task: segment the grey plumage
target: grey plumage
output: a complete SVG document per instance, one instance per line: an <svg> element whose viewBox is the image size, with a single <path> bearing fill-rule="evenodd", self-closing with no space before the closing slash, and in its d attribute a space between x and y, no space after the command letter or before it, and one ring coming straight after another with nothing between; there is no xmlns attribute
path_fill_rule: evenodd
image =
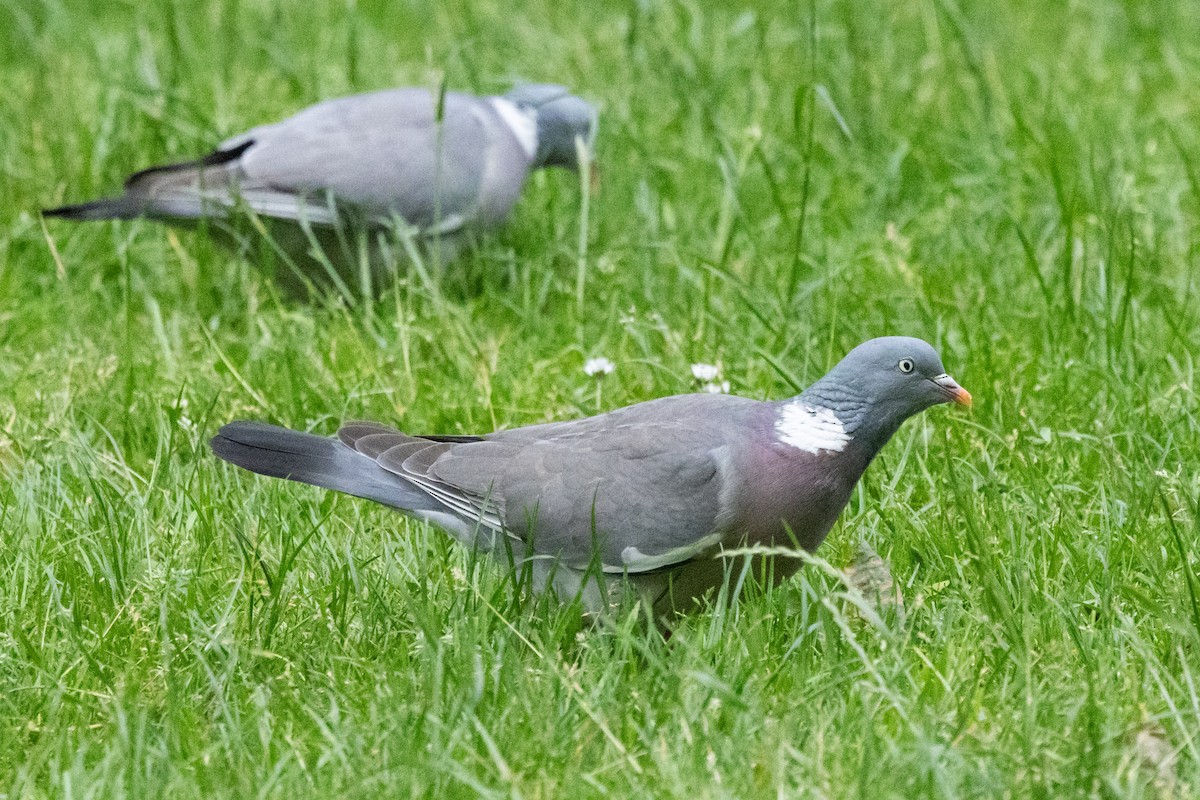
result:
<svg viewBox="0 0 1200 800"><path fill-rule="evenodd" d="M215 453L222 458L259 474L309 483L378 502L404 511L435 510L441 507L426 495L403 483L393 480L374 465L341 445L336 439L321 437L255 422L238 422L235 435L217 435L210 444Z"/></svg>
<svg viewBox="0 0 1200 800"><path fill-rule="evenodd" d="M862 344L805 393L786 401L766 402L724 395L700 394L661 398L581 420L545 424L477 436L411 436L376 423L349 423L332 439L249 422L234 422L222 428L211 444L218 456L246 469L366 497L436 523L470 546L535 562L542 581L567 598L581 591L589 608L604 606L613 579L625 577L661 615L693 607L693 600L721 583L723 568L720 550L746 545L817 547L831 528L861 474L904 419L932 405L948 401L969 402L969 395L946 375L933 348L918 339L887 337ZM776 579L792 573L799 562L791 558L774 566Z"/></svg>
<svg viewBox="0 0 1200 800"><path fill-rule="evenodd" d="M127 181L123 196L45 210L44 215L76 220L125 219L142 216L183 224L209 219L220 226L242 209L265 219L320 231L352 223L360 230L371 231L400 221L419 237L439 237L450 248L457 237L503 223L514 206L530 171L545 166L577 167L576 136L590 148L597 120L594 108L559 85L520 86L504 97L479 97L450 91L440 106L438 96L422 88L391 89L321 102L277 123L257 127L222 143L212 154L196 160L139 171ZM305 235L278 236L299 250L285 255L302 261L310 241Z"/></svg>

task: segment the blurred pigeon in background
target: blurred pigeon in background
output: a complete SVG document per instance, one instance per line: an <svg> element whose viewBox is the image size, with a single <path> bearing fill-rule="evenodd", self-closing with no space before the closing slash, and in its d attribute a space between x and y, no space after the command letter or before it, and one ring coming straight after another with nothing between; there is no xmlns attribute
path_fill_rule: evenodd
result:
<svg viewBox="0 0 1200 800"><path fill-rule="evenodd" d="M536 587L552 587L565 601L579 596L592 611L606 607L624 576L661 619L695 607L695 600L721 584L729 559L720 552L745 546L817 548L828 533L869 463L907 418L938 403L970 404L970 395L946 373L934 348L917 338L887 337L864 342L800 396L771 403L721 394L689 394L653 400L589 418L537 425L478 436L411 436L377 423L348 423L332 439L246 420L225 425L210 443L217 456L253 472L308 483L379 502L439 526L460 542L530 570ZM799 558L780 558L769 572L776 581L793 573L801 563Z"/></svg>
<svg viewBox="0 0 1200 800"><path fill-rule="evenodd" d="M440 95L422 88L397 88L320 102L278 123L260 126L222 143L214 152L198 160L149 168L128 178L123 195L43 211L45 216L76 220L128 219L142 216L182 224L211 220L211 230L240 239L230 223L240 210L268 222L270 236L286 258L310 279L326 284L331 266L341 279L358 281L358 244L346 231L367 232L375 280L385 282L395 261L379 251L383 241L374 232L398 224L444 262L451 259L466 233L493 228L507 219L531 170L549 166L579 168L579 139L589 159L598 117L593 106L558 85L531 84L518 87L504 96L479 97L453 92ZM312 244L319 244L329 265L311 257ZM403 245L391 252L403 256Z"/></svg>

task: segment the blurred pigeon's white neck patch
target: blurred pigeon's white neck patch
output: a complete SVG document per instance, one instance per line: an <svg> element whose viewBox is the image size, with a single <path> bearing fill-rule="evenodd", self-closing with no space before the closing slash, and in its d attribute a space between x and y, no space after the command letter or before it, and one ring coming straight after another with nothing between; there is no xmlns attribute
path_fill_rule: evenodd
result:
<svg viewBox="0 0 1200 800"><path fill-rule="evenodd" d="M513 133L522 148L530 159L534 158L537 151L538 138L537 131L536 110L524 111L507 99L500 97L492 97L491 102L493 107Z"/></svg>
<svg viewBox="0 0 1200 800"><path fill-rule="evenodd" d="M783 405L775 424L776 432L781 443L815 454L825 451L832 452L842 452L852 439L842 422L831 409L819 406L815 406L803 401L793 401Z"/></svg>

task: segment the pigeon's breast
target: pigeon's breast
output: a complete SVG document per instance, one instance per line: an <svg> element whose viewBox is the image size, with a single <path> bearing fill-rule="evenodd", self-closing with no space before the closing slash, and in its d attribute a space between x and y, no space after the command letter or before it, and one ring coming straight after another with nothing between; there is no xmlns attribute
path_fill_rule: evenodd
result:
<svg viewBox="0 0 1200 800"><path fill-rule="evenodd" d="M750 543L771 546L792 546L797 543L808 551L815 550L822 542L846 504L861 472L854 450L807 452L764 435L759 440L769 442L746 453L740 472L743 477L735 506L740 510L733 528Z"/></svg>

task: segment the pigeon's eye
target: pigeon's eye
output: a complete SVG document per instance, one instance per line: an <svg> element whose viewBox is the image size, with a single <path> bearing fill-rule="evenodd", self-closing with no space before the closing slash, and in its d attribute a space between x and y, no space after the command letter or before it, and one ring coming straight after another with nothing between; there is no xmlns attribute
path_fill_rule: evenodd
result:
<svg viewBox="0 0 1200 800"><path fill-rule="evenodd" d="M897 366L900 371L905 374L908 374L912 372L914 368L913 360L908 358L904 358L899 361Z"/></svg>

